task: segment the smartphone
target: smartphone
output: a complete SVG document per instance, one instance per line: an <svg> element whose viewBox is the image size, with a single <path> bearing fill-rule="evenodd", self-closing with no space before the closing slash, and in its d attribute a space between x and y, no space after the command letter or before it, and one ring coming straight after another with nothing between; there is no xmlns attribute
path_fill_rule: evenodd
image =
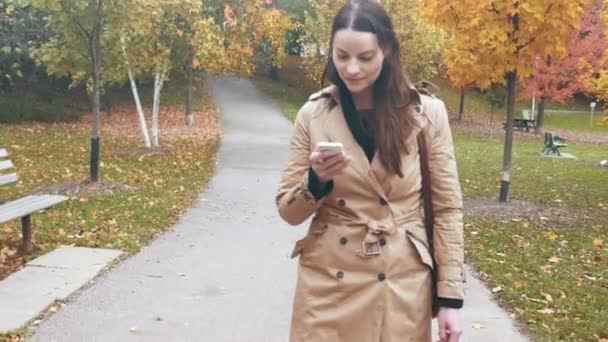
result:
<svg viewBox="0 0 608 342"><path fill-rule="evenodd" d="M342 154L344 150L343 149L343 144L339 142L319 142L317 145L316 150L319 151L329 152L331 154Z"/></svg>

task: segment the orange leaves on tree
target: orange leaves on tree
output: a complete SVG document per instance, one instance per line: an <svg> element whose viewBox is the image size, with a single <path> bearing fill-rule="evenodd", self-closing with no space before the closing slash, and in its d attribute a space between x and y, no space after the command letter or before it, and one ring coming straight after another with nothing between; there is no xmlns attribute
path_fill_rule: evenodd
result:
<svg viewBox="0 0 608 342"><path fill-rule="evenodd" d="M604 32L604 25L600 17L603 6L603 0L595 0L593 5L588 7L579 27L570 36L566 47L567 55L561 59L550 56L536 55L532 77L521 81L522 98L545 97L562 103L568 100L575 94L585 89L584 83L591 81L586 79L599 71L603 54L606 49L606 42Z"/></svg>

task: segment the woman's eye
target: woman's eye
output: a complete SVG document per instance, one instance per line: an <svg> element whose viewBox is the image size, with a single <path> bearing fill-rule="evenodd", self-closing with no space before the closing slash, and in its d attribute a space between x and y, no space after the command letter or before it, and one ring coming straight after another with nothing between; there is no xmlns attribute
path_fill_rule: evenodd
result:
<svg viewBox="0 0 608 342"><path fill-rule="evenodd" d="M343 60L347 60L348 58L349 57L344 55L340 55L339 54L338 59Z"/></svg>
<svg viewBox="0 0 608 342"><path fill-rule="evenodd" d="M364 56L360 57L360 60L364 62L368 62L372 60L373 58L373 56Z"/></svg>

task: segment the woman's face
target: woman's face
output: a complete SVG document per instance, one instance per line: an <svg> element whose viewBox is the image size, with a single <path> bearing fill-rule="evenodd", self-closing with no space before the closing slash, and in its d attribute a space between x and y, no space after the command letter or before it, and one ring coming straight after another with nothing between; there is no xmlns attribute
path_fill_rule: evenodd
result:
<svg viewBox="0 0 608 342"><path fill-rule="evenodd" d="M381 73L385 56L378 43L376 35L372 33L355 31L351 29L343 29L336 32L333 45L332 58L340 77L344 82L350 92L354 94L363 92L370 89Z"/></svg>

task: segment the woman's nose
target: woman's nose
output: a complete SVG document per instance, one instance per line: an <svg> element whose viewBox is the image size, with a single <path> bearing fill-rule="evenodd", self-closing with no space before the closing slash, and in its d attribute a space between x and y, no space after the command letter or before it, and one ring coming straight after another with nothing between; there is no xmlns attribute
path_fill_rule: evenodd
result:
<svg viewBox="0 0 608 342"><path fill-rule="evenodd" d="M358 63L354 62L349 62L346 70L348 75L353 76L355 76L359 74L360 70Z"/></svg>

